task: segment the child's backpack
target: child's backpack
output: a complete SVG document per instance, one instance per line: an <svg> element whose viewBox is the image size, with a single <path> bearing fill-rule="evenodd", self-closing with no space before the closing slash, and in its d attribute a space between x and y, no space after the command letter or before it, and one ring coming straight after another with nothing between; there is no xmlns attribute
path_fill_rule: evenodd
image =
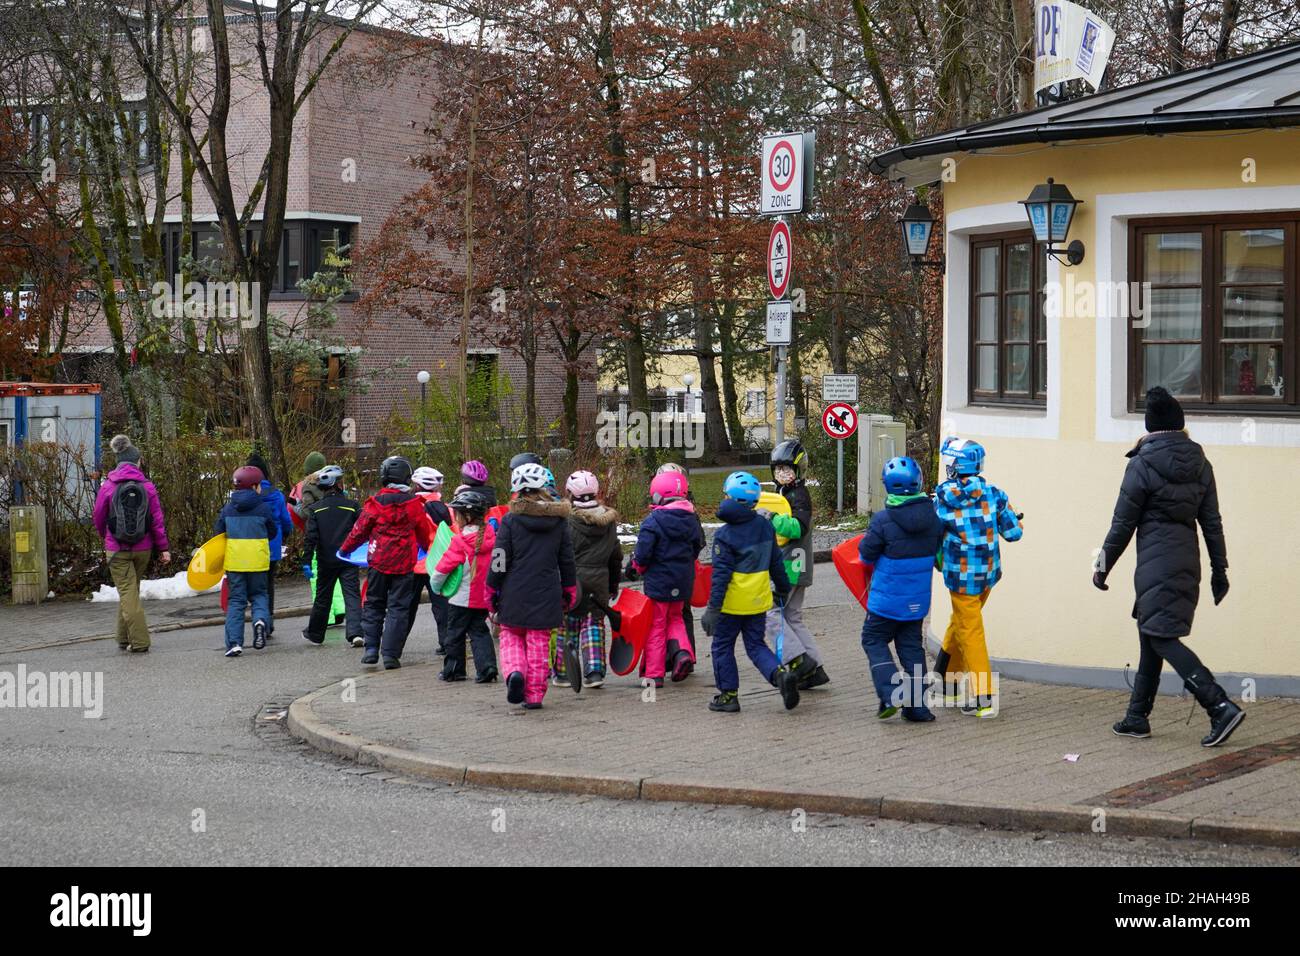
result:
<svg viewBox="0 0 1300 956"><path fill-rule="evenodd" d="M108 520L108 526L112 536L119 545L132 546L143 540L149 530L150 514L148 495L142 483L135 480L126 480L116 484L111 498Z"/></svg>

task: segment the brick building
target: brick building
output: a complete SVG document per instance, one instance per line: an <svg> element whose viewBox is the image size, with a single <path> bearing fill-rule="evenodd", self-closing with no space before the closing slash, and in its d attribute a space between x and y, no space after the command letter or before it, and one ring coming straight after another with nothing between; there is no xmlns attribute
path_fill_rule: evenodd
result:
<svg viewBox="0 0 1300 956"><path fill-rule="evenodd" d="M410 159L428 148L425 130L434 125L447 93L438 73L453 67L427 48L417 57L392 58L405 64L387 70L376 65L376 55L409 42L388 30L357 28L302 107L295 121L280 268L270 306L280 317L302 323L307 311L307 297L297 289L298 281L315 273L332 249L347 245L358 287L337 305L338 320L324 351L324 381L309 384L327 387L348 381L364 390L343 389L341 417L352 425L353 440L364 447L382 439L390 414L407 412L420 393L416 373L427 369L435 386L455 384L459 365L459 302L449 303L445 325L429 325L395 307L364 314L356 301L365 288L365 249L404 197L427 180ZM227 21L233 44L246 50L249 60L236 70L229 135L236 201L242 204L256 179L267 147L267 95L258 75L252 43L255 26L250 15L229 15ZM485 412L513 435L522 432L523 361L489 332L469 341L470 370L477 380L497 383ZM555 355L543 354L537 369L538 420L542 429L561 418L564 387L563 363ZM221 238L210 198L196 176L193 204L193 257L220 259ZM181 257L181 204L174 198L167 206L163 238L170 277ZM72 351L87 357L110 350L110 338L102 323L95 323L77 338ZM330 27L317 36L302 74L307 74L336 35ZM595 408L595 367L582 376L579 408ZM171 182L180 181L179 159L173 150ZM256 236L261 215L256 213L249 227ZM428 253L449 256L445 248Z"/></svg>

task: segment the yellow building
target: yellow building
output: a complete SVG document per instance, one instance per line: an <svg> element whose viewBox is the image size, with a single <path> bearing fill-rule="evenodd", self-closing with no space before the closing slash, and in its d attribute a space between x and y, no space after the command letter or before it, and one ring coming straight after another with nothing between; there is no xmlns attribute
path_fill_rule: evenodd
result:
<svg viewBox="0 0 1300 956"><path fill-rule="evenodd" d="M647 386L652 396L652 410L676 412L702 424L704 419L698 360L688 355L665 355L658 359L658 369L647 375ZM774 439L776 416L776 373L769 368L764 374L737 376L736 385L739 415L749 445L768 445ZM832 371L823 349L810 349L801 357L808 414L815 427L821 408L821 376ZM626 395L626 386L614 375L606 371L600 378L601 409L616 412L618 400ZM793 381L787 388L786 428L788 434L798 430L806 411L795 404Z"/></svg>
<svg viewBox="0 0 1300 956"><path fill-rule="evenodd" d="M1209 595L1209 567L1202 543L1202 593L1189 643L1235 696L1250 677L1258 694L1300 695L1300 515L1289 479L1300 471L1300 80L1294 66L1300 45L1290 46L922 139L874 158L874 171L913 186L942 187L945 291L944 432L975 439L987 447L986 473L1026 515L1023 541L1002 545L1004 575L985 611L989 648L1002 674L1099 686L1123 686L1123 667L1138 663L1131 582L1136 545L1131 543L1104 594L1090 585L1094 558L1107 532L1129 449L1144 432L1142 395L1160 383L1183 401L1190 437L1202 444L1215 469L1227 543L1231 592L1218 608ZM1059 261L1034 242L1023 201L1050 177L1079 201L1066 237L1085 246L1082 262ZM945 590L936 583L933 629L942 634L950 609ZM1178 686L1166 667L1164 689Z"/></svg>

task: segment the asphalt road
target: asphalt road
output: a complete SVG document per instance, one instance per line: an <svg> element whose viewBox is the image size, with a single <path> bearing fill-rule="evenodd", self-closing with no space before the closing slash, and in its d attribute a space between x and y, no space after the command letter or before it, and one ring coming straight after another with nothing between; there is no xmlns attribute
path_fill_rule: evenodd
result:
<svg viewBox="0 0 1300 956"><path fill-rule="evenodd" d="M787 813L449 788L384 778L307 749L286 735L276 717L292 698L357 672L357 652L337 644L311 647L297 638L304 619L283 619L277 642L234 661L223 658L219 628L158 634L150 655L124 655L110 640L0 656L0 669L102 671L105 706L100 720L62 709L0 710L0 859L9 865L266 864L317 865L402 864L761 864L1148 865L1295 864L1296 853L1110 837L990 832L951 827L811 816L801 829ZM425 609L407 652L413 660L433 654L432 621ZM844 592L827 565L808 603L839 603ZM105 631L111 626L112 606L105 606Z"/></svg>

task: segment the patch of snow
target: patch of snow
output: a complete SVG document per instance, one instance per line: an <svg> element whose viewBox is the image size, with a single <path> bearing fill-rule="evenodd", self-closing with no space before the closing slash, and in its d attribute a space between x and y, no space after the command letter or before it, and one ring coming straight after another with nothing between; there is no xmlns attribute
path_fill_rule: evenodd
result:
<svg viewBox="0 0 1300 956"><path fill-rule="evenodd" d="M181 571L170 577L157 579L146 579L140 583L141 596L142 600L163 600L192 597L202 593L208 593L220 590L220 581L205 592L198 592L188 586L186 571ZM101 585L98 590L91 595L91 602L120 602L120 596L116 588L109 585Z"/></svg>
<svg viewBox="0 0 1300 956"><path fill-rule="evenodd" d="M620 544L634 544L638 541L638 536L634 534L619 534L618 537Z"/></svg>

